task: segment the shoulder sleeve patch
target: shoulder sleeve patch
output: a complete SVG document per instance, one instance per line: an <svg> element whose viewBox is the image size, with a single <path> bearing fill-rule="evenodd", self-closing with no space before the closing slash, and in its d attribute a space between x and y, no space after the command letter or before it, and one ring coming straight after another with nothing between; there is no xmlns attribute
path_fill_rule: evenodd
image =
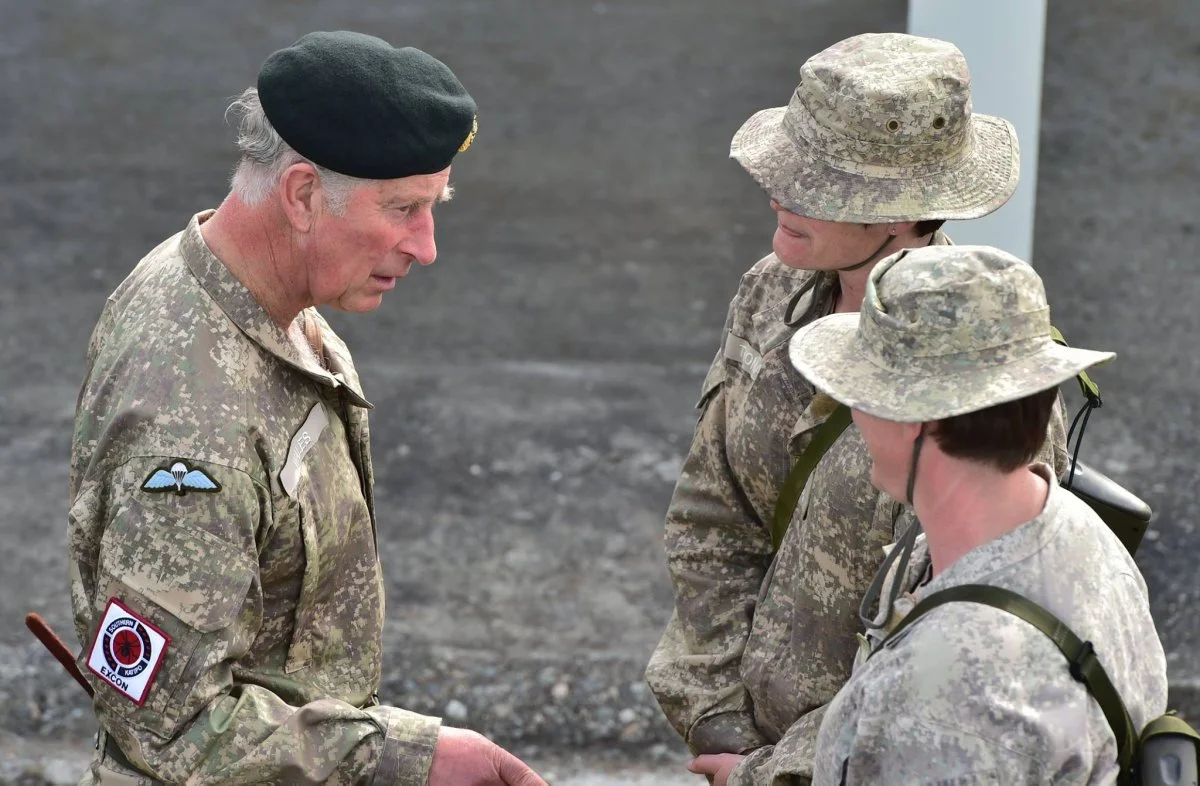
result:
<svg viewBox="0 0 1200 786"><path fill-rule="evenodd" d="M170 637L148 621L126 607L115 597L110 599L95 636L87 660L87 667L107 684L139 706L143 704L170 642Z"/></svg>

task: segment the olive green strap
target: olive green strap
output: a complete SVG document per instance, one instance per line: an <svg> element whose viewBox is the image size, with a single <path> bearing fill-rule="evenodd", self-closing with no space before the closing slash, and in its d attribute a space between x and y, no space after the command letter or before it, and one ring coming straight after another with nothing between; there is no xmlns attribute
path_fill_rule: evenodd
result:
<svg viewBox="0 0 1200 786"><path fill-rule="evenodd" d="M1077 377L1082 392L1085 397L1090 400L1100 400L1100 390L1096 384L1085 371L1080 371ZM1057 343L1065 347L1069 346L1061 332L1055 327L1051 325L1051 338Z"/></svg>
<svg viewBox="0 0 1200 786"><path fill-rule="evenodd" d="M851 422L850 409L840 404L815 431L808 445L797 460L781 488L774 510L771 529L772 545L777 552L793 516L800 497L809 477L822 457Z"/></svg>
<svg viewBox="0 0 1200 786"><path fill-rule="evenodd" d="M1096 656L1091 642L1082 640L1049 611L1017 593L998 587L983 585L960 585L936 592L922 599L885 640L885 644L927 612L945 603L963 601L985 604L1017 616L1043 632L1059 649L1068 661L1071 675L1086 686L1101 708L1118 742L1119 784L1128 783L1132 773L1133 759L1138 738L1133 722L1118 692Z"/></svg>

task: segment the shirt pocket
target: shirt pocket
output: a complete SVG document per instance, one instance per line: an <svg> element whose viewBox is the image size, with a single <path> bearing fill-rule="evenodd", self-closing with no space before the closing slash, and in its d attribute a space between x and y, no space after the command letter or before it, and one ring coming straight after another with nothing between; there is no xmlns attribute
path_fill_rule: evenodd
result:
<svg viewBox="0 0 1200 786"><path fill-rule="evenodd" d="M231 543L202 530L179 525L177 517L133 499L107 526L100 541L96 603L103 609L111 597L161 630L169 639L141 707L109 686L101 683L96 697L109 711L155 734L170 736L197 683L227 659L230 641L219 633L230 627L244 605L256 568L255 562ZM97 634L93 635L84 656L85 660Z"/></svg>

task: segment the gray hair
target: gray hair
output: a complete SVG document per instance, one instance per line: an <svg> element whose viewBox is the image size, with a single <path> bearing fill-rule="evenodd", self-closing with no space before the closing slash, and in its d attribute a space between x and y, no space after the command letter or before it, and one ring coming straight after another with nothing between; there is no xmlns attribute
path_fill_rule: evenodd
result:
<svg viewBox="0 0 1200 786"><path fill-rule="evenodd" d="M230 103L225 118L238 117L237 144L241 157L231 179L231 191L244 203L249 206L261 204L277 189L282 175L289 167L302 162L312 165L318 174L325 196L325 204L332 213L340 215L344 211L353 190L365 184L364 180L339 173L320 166L300 154L284 141L268 120L261 104L256 87L250 87Z"/></svg>

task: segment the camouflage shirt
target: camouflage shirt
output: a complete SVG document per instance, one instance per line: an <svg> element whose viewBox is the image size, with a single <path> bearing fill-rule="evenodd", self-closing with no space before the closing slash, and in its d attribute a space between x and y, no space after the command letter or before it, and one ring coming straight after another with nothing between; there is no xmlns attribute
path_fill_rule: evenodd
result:
<svg viewBox="0 0 1200 786"><path fill-rule="evenodd" d="M104 734L120 748L115 755L101 745L89 777L101 783L121 772L141 782L236 783L426 783L440 721L377 703L385 600L376 543L366 402L347 348L311 308L303 317L317 321L324 338L323 367L304 357L248 291L208 249L198 227L211 213L203 213L149 254L109 299L91 340L86 378L78 402L72 457L69 538L75 631L84 648L79 662L96 690L94 706Z"/></svg>
<svg viewBox="0 0 1200 786"><path fill-rule="evenodd" d="M931 783L980 784L1112 784L1117 773L1117 743L1109 723L1086 687L1071 676L1066 658L1045 634L1012 614L971 602L948 603L929 612L861 665L826 710L817 743L814 784ZM1149 611L1146 584L1129 554L1090 507L1055 483L1048 467L1038 467L1052 484L1043 513L1015 530L970 551L912 595L911 600L960 584L986 584L1010 589L1047 608L1083 639L1091 642L1138 729L1165 710L1167 695L1166 660Z"/></svg>
<svg viewBox="0 0 1200 786"><path fill-rule="evenodd" d="M815 390L789 363L786 344L797 328L833 311L838 276L792 269L770 254L745 274L728 313L724 341L704 381L697 429L666 516L665 549L675 592L675 611L647 669L647 680L666 715L694 752L754 752L732 773L731 785L801 782L811 777L812 756L823 707L849 678L860 629L858 606L884 555L884 547L913 522L912 511L870 485L870 458L855 426L848 427L813 470L777 556L772 554L770 523L781 486L799 454L837 404ZM1058 468L1065 468L1065 427L1057 409L1046 450ZM940 230L933 243L951 242Z"/></svg>

